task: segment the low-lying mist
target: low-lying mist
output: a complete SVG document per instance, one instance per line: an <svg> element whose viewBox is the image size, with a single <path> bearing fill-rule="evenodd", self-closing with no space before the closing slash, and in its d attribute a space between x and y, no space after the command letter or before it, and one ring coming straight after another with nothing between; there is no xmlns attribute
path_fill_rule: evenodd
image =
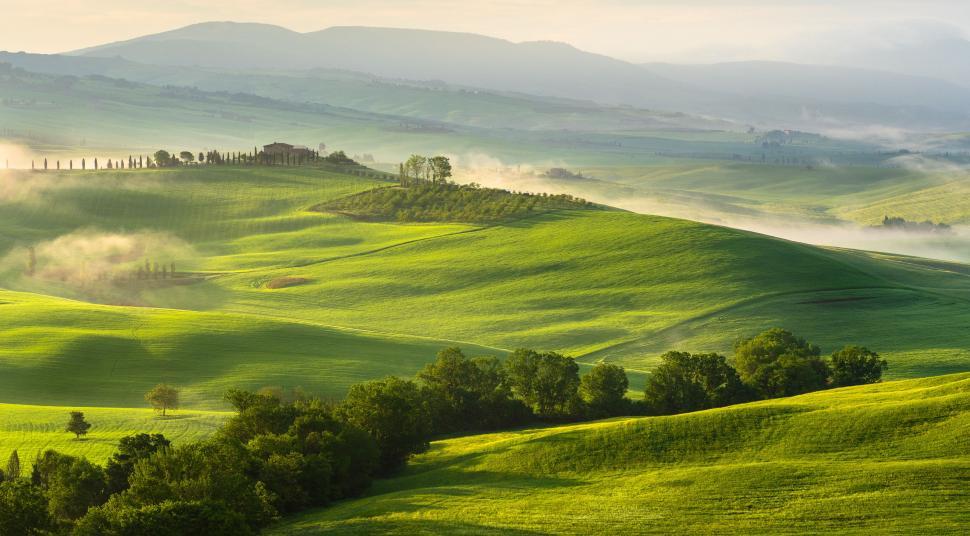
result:
<svg viewBox="0 0 970 536"><path fill-rule="evenodd" d="M966 263L970 263L970 226L956 225L947 232L925 232L866 226L829 217L824 218L766 213L747 205L734 205L715 202L716 196L687 196L674 191L652 190L589 179L550 179L543 172L552 167L562 167L561 163L549 163L533 166L504 167L495 159L477 156L457 160L463 163L484 163L484 165L463 167L456 171L456 181L513 190L577 195L591 201L639 213L679 218L755 232L784 239L816 245L891 253ZM938 165L914 157L906 159L899 164L941 171Z"/></svg>
<svg viewBox="0 0 970 536"><path fill-rule="evenodd" d="M132 305L143 305L143 291L191 282L191 276L186 271L198 256L188 243L168 233L149 231L127 233L107 232L88 229L77 231L33 244L14 247L0 261L0 285L7 288L45 293L98 302Z"/></svg>

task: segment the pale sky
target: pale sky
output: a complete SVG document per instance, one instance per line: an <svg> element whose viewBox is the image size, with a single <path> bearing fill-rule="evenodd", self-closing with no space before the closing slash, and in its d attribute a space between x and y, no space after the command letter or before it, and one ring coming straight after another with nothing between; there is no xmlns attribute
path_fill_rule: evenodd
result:
<svg viewBox="0 0 970 536"><path fill-rule="evenodd" d="M875 27L903 27L912 20L949 25L946 30L964 34L970 30L970 0L789 0L773 1L737 0L437 0L229 0L0 0L0 50L54 53L155 33L198 22L221 20L275 24L303 32L344 25L419 28L479 33L516 41L551 40L566 42L583 49L633 61L717 61L741 59L782 59L798 49L803 37L823 34L848 35Z"/></svg>

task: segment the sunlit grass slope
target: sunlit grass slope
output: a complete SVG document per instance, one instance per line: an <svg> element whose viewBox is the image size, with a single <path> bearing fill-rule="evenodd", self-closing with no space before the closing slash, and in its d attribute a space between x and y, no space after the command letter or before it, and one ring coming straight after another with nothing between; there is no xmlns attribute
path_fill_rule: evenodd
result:
<svg viewBox="0 0 970 536"><path fill-rule="evenodd" d="M666 212L690 215L692 210L708 221L718 217L771 216L786 218L794 216L807 220L841 219L868 225L879 224L886 215L897 216L916 221L931 220L957 224L970 222L970 175L964 170L927 167L921 168L861 166L818 166L814 167L695 161L691 162L675 162L663 165L588 167L581 171L597 180L575 187L597 191L604 195L621 196L624 187L634 188L639 196L672 206Z"/></svg>
<svg viewBox="0 0 970 536"><path fill-rule="evenodd" d="M160 433L175 444L203 439L214 433L227 417L229 413L193 410L176 411L164 418L149 409L90 407L39 406L0 404L0 459L7 460L12 450L17 450L22 463L29 467L37 454L47 449L53 449L66 454L81 455L97 463L102 463L116 450L118 442L122 437L140 433ZM64 431L70 411L82 411L86 419L92 426L87 435L78 441L72 433Z"/></svg>
<svg viewBox="0 0 970 536"><path fill-rule="evenodd" d="M897 353L910 355L907 366L892 373L910 375L968 369L970 353L963 341L964 328L970 320L970 277L965 273L842 251L821 249L734 230L679 220L617 212L575 211L541 215L512 224L441 237L378 252L304 267L257 272L262 279L286 275L307 278L311 283L288 289L270 290L260 287L252 274L229 275L214 282L230 297L225 308L253 313L284 309L297 318L368 329L422 334L445 339L469 340L505 348L520 346L554 348L590 360L606 358L637 369L650 366L659 354L672 348L728 351L733 341L774 325L786 326L820 343L827 352L846 342L864 343L888 355L891 365Z"/></svg>
<svg viewBox="0 0 970 536"><path fill-rule="evenodd" d="M970 441L970 374L960 374L815 393L797 397L669 417L627 419L459 438L436 442L399 477L379 482L368 497L290 519L275 529L275 534L351 533L432 534L756 533L963 534L970 523Z"/></svg>
<svg viewBox="0 0 970 536"><path fill-rule="evenodd" d="M184 386L186 399L197 407L218 408L222 390L229 387L300 386L327 395L340 395L350 383L390 374L413 375L441 346L460 344L476 355L524 346L564 351L586 364L605 359L638 371L647 370L669 349L729 352L733 341L775 325L791 329L830 351L845 343L864 344L888 357L891 378L970 370L970 352L965 339L970 319L970 269L963 265L811 247L745 232L679 220L614 211L586 210L545 212L499 225L367 223L309 210L320 203L386 183L320 169L208 167L172 170L56 173L0 172L0 247L7 276L1 285L25 292L0 295L0 401L17 403L140 406L143 391L162 380ZM185 244L174 261L181 269L207 275L208 280L190 285L141 289L129 296L100 296L98 281L74 286L22 275L27 258L26 245L47 243L80 231L94 235L153 232ZM152 307L115 307L44 298L39 294ZM275 288L278 280L299 281L298 285ZM74 269L84 262L60 259Z"/></svg>
<svg viewBox="0 0 970 536"><path fill-rule="evenodd" d="M4 402L55 405L146 407L143 396L154 384L165 382L181 387L183 403L188 409L223 409L222 396L229 388L300 387L315 395L340 398L351 384L391 374L409 376L435 357L435 353L450 342L416 337L371 333L248 315L141 308L103 306L20 293L0 292L0 392ZM465 344L473 354L498 352Z"/></svg>

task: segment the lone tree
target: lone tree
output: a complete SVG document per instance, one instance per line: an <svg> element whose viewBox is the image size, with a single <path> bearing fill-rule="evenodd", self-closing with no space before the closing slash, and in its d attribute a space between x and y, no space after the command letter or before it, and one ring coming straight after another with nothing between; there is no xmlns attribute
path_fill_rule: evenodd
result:
<svg viewBox="0 0 970 536"><path fill-rule="evenodd" d="M76 435L76 439L80 439L81 435L86 435L91 426L92 425L85 420L83 412L77 411L72 411L70 414L70 419L66 426L65 431L73 433Z"/></svg>
<svg viewBox="0 0 970 536"><path fill-rule="evenodd" d="M196 159L193 153L189 151L181 151L179 156L183 162L187 164L191 163Z"/></svg>
<svg viewBox="0 0 970 536"><path fill-rule="evenodd" d="M179 408L179 391L174 387L164 384L158 384L145 395L145 400L157 411L161 411L163 417L166 416L166 412L170 409L174 410Z"/></svg>

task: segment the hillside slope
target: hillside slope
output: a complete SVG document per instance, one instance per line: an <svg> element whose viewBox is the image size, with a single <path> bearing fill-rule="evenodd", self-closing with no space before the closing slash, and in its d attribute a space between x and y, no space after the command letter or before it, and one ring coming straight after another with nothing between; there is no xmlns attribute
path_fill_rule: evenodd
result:
<svg viewBox="0 0 970 536"><path fill-rule="evenodd" d="M962 374L836 390L670 417L627 419L466 437L435 442L428 453L417 457L402 476L378 482L368 497L284 521L272 534L360 533L413 534L736 533L909 533L962 534L970 520L970 446L965 437L970 425L970 375Z"/></svg>
<svg viewBox="0 0 970 536"><path fill-rule="evenodd" d="M218 408L222 390L231 386L297 385L338 397L350 383L389 374L412 375L442 347L458 343L474 355L525 346L567 352L586 364L607 359L639 373L650 369L660 354L671 349L730 352L732 342L776 325L790 329L831 351L847 343L864 344L888 357L891 378L970 370L965 332L970 316L970 269L962 265L813 247L727 228L620 211L568 210L536 212L525 218L495 224L366 222L309 210L316 205L387 183L318 169L219 167L60 173L0 172L0 285L22 292L0 295L0 350L0 387L10 403L141 405L141 393L159 381L179 383L195 407ZM178 279L134 277L147 260L177 266ZM36 274L26 275L31 244L37 253ZM83 301L48 298L44 293Z"/></svg>

